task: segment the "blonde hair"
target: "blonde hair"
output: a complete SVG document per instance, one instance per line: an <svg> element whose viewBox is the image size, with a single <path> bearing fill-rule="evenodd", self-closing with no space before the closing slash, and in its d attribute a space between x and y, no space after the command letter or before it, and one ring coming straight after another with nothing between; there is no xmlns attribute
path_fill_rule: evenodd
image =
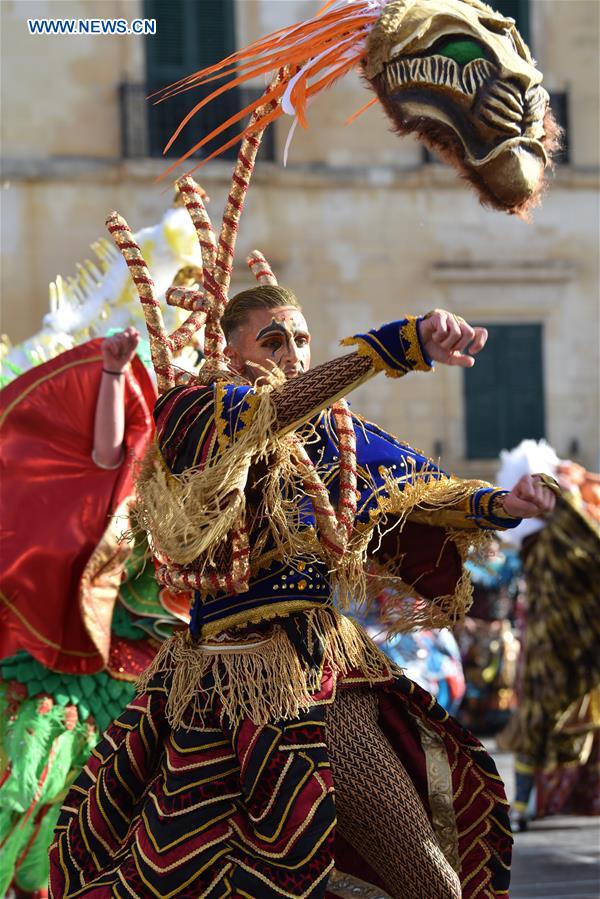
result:
<svg viewBox="0 0 600 899"><path fill-rule="evenodd" d="M250 312L264 308L273 309L285 306L290 306L301 309L300 303L292 291L284 287L267 285L260 285L240 292L230 299L221 318L220 323L228 343L233 332L245 322Z"/></svg>

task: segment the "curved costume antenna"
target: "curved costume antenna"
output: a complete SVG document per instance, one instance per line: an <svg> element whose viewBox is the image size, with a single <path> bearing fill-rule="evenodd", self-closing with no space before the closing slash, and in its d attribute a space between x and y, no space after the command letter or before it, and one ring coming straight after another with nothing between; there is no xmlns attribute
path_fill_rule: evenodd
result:
<svg viewBox="0 0 600 899"><path fill-rule="evenodd" d="M225 365L224 348L224 339L218 322L227 301L226 290L222 289L216 274L218 252L215 234L198 185L190 175L185 175L176 183L181 196L195 227L202 255L203 265L203 283L208 296L206 304L206 316L202 324L206 324L204 350L207 360L218 367Z"/></svg>
<svg viewBox="0 0 600 899"><path fill-rule="evenodd" d="M168 289L165 296L168 305L174 306L190 312L188 318L170 335L169 340L171 350L175 355L179 352L189 343L196 332L205 325L209 309L209 299L204 291L185 287L175 286Z"/></svg>
<svg viewBox="0 0 600 899"><path fill-rule="evenodd" d="M260 285L278 286L277 280L269 264L263 254L258 250L254 250L247 258L247 263L250 269L257 281Z"/></svg>
<svg viewBox="0 0 600 899"><path fill-rule="evenodd" d="M172 362L172 355L160 305L157 299L154 285L140 248L134 238L130 228L124 218L114 211L107 219L107 227L124 258L136 287L142 306L148 330L152 361L156 373L159 392L164 392L175 385L175 372Z"/></svg>
<svg viewBox="0 0 600 899"><path fill-rule="evenodd" d="M185 175L176 182L179 193L195 227L201 251L204 270L212 271L215 263L217 249L215 236L211 221L203 199L202 192L195 180L189 175Z"/></svg>

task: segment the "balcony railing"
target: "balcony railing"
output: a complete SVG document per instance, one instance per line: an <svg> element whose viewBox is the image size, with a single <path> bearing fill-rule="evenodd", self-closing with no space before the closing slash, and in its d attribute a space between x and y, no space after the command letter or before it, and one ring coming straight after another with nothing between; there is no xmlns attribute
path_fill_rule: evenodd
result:
<svg viewBox="0 0 600 899"><path fill-rule="evenodd" d="M164 147L179 124L188 112L202 97L197 91L190 91L173 97L157 105L146 98L165 85L158 85L126 82L120 85L120 102L122 145L122 154L124 158L162 157ZM179 157L191 146L258 96L257 92L249 89L230 90L199 111L166 155L170 157ZM241 131L246 122L242 120L222 133L211 143L197 152L193 157L200 160ZM275 145L273 128L267 128L258 154L264 160L273 160L275 156ZM232 159L237 155L238 145L234 145L222 154L223 158Z"/></svg>

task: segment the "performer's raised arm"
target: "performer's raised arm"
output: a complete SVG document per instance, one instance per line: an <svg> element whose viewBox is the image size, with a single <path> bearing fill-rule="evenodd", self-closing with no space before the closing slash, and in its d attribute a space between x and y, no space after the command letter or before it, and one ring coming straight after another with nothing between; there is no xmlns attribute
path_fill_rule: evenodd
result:
<svg viewBox="0 0 600 899"><path fill-rule="evenodd" d="M343 340L344 345L356 345L356 352L329 361L310 370L310 332L297 299L291 291L278 287L258 287L239 294L229 302L221 321L227 340L227 352L232 370L247 382L248 387L240 387L224 400L224 405L236 410L238 403L251 403L254 389L251 385L260 384L277 368L288 380L269 394L276 413L275 432L282 434L295 429L314 415L380 372L397 379L413 371L432 371L432 362L469 367L474 364L473 355L483 349L488 333L482 328L473 329L462 319L442 310L436 310L422 318L410 316ZM170 447L165 459L175 472L199 463L198 441L207 437L206 418L212 412L205 400L213 389L204 387L177 387L161 397L155 413L163 444ZM177 422L177 463L171 454L174 422ZM201 408L204 413L193 415L185 412Z"/></svg>
<svg viewBox="0 0 600 899"><path fill-rule="evenodd" d="M102 348L103 369L96 406L94 426L94 441L92 453L93 462L100 467L108 469L117 468L122 464L124 458L123 445L125 430L125 407L124 403L125 371L135 353L140 337L136 329L130 327L120 333L114 334L103 341Z"/></svg>

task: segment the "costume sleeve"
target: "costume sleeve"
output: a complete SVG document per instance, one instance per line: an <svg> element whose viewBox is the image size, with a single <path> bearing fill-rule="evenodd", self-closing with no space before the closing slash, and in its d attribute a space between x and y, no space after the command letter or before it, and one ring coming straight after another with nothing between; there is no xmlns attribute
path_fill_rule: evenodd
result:
<svg viewBox="0 0 600 899"><path fill-rule="evenodd" d="M522 519L513 517L504 512L498 501L501 497L507 495L508 491L490 486L486 486L475 489L468 495L463 497L452 506L441 509L428 509L426 504L411 515L413 521L436 525L463 530L473 529L488 530L501 530L512 529L521 523Z"/></svg>
<svg viewBox="0 0 600 899"><path fill-rule="evenodd" d="M359 348L355 353L329 361L278 387L268 394L274 410L273 433L283 434L294 429L380 371L398 378L414 370L427 371L432 369L419 342L416 318L411 317L342 341L357 343ZM178 474L187 469L204 465L213 452L229 447L251 423L258 411L263 394L253 387L218 381L212 386L175 387L162 396L154 408L160 449L166 464L173 473Z"/></svg>
<svg viewBox="0 0 600 899"><path fill-rule="evenodd" d="M418 318L410 316L404 319L386 324L365 334L357 334L341 341L342 345L357 345L356 353L326 363L287 383L273 392L273 400L276 406L278 430L283 433L294 429L317 413L356 388L378 372L383 372L388 376L398 378L413 371L432 371L432 364L421 344L418 331Z"/></svg>
<svg viewBox="0 0 600 899"><path fill-rule="evenodd" d="M515 527L521 520L506 515L498 500L508 492L497 488L484 481L471 479L465 480L449 475L424 454L358 415L352 414L357 443L357 463L362 476L360 480L361 498L359 505L359 519L365 526L379 520L396 516L418 523L441 526L447 530L497 530Z"/></svg>
<svg viewBox="0 0 600 899"><path fill-rule="evenodd" d="M341 345L356 345L358 354L369 359L376 372L384 372L386 376L398 378L412 371L431 371L432 363L425 350L420 338L418 327L420 318L409 316L407 318L385 324L364 334L357 334L343 340Z"/></svg>

